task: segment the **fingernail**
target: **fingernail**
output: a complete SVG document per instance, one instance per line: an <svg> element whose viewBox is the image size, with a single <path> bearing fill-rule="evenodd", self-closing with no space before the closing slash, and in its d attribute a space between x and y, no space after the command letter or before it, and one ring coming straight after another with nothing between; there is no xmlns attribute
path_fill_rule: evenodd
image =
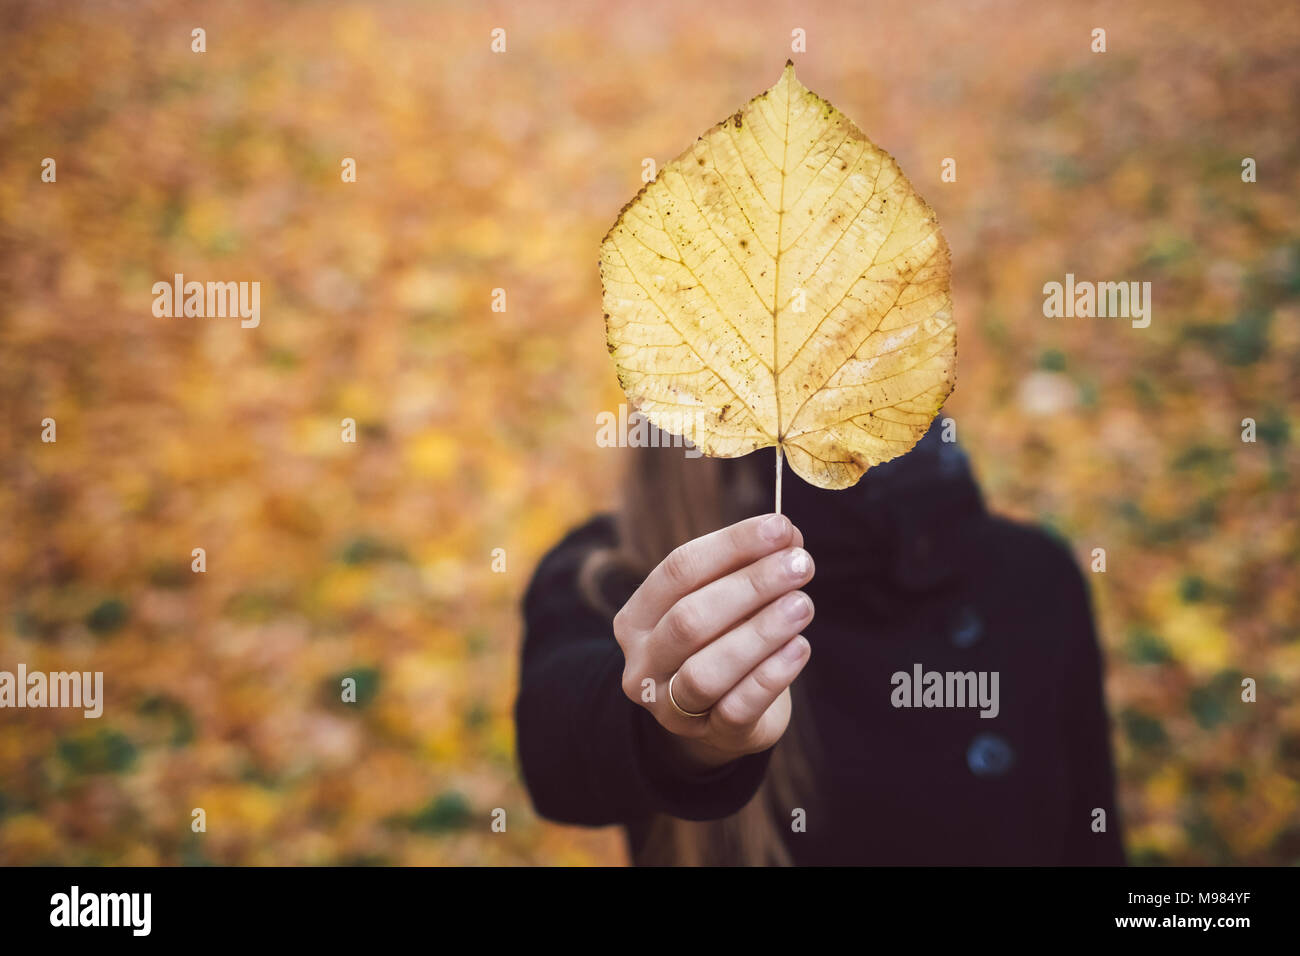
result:
<svg viewBox="0 0 1300 956"><path fill-rule="evenodd" d="M796 663L804 657L806 650L809 646L807 641L804 637L799 636L787 644L779 653L782 660L789 663Z"/></svg>
<svg viewBox="0 0 1300 956"><path fill-rule="evenodd" d="M811 557L808 552L801 548L795 548L790 553L788 559L788 566L790 573L797 577L801 577L807 574L811 567Z"/></svg>
<svg viewBox="0 0 1300 956"><path fill-rule="evenodd" d="M784 539L787 533L787 520L784 516L774 514L766 517L759 524L759 533L764 540L775 543Z"/></svg>
<svg viewBox="0 0 1300 956"><path fill-rule="evenodd" d="M793 623L806 619L811 611L811 602L807 595L801 592L794 592L784 596L781 600L780 611L787 620Z"/></svg>

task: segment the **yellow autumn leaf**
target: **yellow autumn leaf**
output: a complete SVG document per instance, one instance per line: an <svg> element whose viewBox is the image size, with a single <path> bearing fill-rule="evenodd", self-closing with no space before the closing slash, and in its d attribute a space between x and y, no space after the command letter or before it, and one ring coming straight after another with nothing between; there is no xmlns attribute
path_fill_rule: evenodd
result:
<svg viewBox="0 0 1300 956"><path fill-rule="evenodd" d="M955 382L955 328L951 315L949 252L931 208L917 195L891 156L872 143L848 118L799 82L789 62L777 84L704 134L627 204L602 243L600 259L609 349L630 402L659 428L686 437L710 457L735 457L775 444L803 479L822 488L848 488L871 466L905 453L923 435Z"/></svg>

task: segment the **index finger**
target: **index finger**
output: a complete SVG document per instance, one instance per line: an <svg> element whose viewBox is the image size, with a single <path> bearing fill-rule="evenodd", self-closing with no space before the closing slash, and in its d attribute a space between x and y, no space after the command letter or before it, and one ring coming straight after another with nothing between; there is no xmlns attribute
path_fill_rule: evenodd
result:
<svg viewBox="0 0 1300 956"><path fill-rule="evenodd" d="M669 553L647 577L620 612L626 624L632 628L650 630L680 598L717 579L784 547L803 545L803 536L787 517L776 513L746 519L685 543Z"/></svg>

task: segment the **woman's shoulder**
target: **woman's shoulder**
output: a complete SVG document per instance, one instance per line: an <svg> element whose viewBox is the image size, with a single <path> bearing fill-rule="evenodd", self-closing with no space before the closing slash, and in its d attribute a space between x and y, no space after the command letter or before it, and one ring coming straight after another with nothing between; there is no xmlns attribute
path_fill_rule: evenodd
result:
<svg viewBox="0 0 1300 956"><path fill-rule="evenodd" d="M614 547L618 539L616 523L612 514L599 513L571 529L541 557L536 566L524 596L525 611L536 606L539 601L572 600L576 602L582 569L593 552Z"/></svg>
<svg viewBox="0 0 1300 956"><path fill-rule="evenodd" d="M1047 527L989 512L985 514L967 539L967 560L982 578L995 579L1016 592L1026 601L1064 603L1078 610L1089 605L1088 586L1074 550L1066 539Z"/></svg>
<svg viewBox="0 0 1300 956"><path fill-rule="evenodd" d="M538 564L538 571L576 564L580 565L592 551L615 546L618 538L616 523L613 515L599 512L571 529L543 555Z"/></svg>
<svg viewBox="0 0 1300 956"><path fill-rule="evenodd" d="M984 517L979 532L979 543L985 546L1000 548L1005 552L1022 558L1048 562L1055 570L1077 568L1077 562L1067 539L1047 526L1013 518L993 512L987 512Z"/></svg>

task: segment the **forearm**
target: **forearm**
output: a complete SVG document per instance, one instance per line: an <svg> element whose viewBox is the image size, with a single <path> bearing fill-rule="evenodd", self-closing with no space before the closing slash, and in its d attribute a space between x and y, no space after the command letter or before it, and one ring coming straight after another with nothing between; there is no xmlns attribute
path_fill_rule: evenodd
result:
<svg viewBox="0 0 1300 956"><path fill-rule="evenodd" d="M738 811L754 795L765 774L769 756L766 752L707 766L689 753L643 709L626 698L621 688L622 656L617 647L587 642L555 649L526 671L516 706L519 756L525 780L539 814L559 822L592 825L625 824L660 812L688 819L717 819Z"/></svg>

